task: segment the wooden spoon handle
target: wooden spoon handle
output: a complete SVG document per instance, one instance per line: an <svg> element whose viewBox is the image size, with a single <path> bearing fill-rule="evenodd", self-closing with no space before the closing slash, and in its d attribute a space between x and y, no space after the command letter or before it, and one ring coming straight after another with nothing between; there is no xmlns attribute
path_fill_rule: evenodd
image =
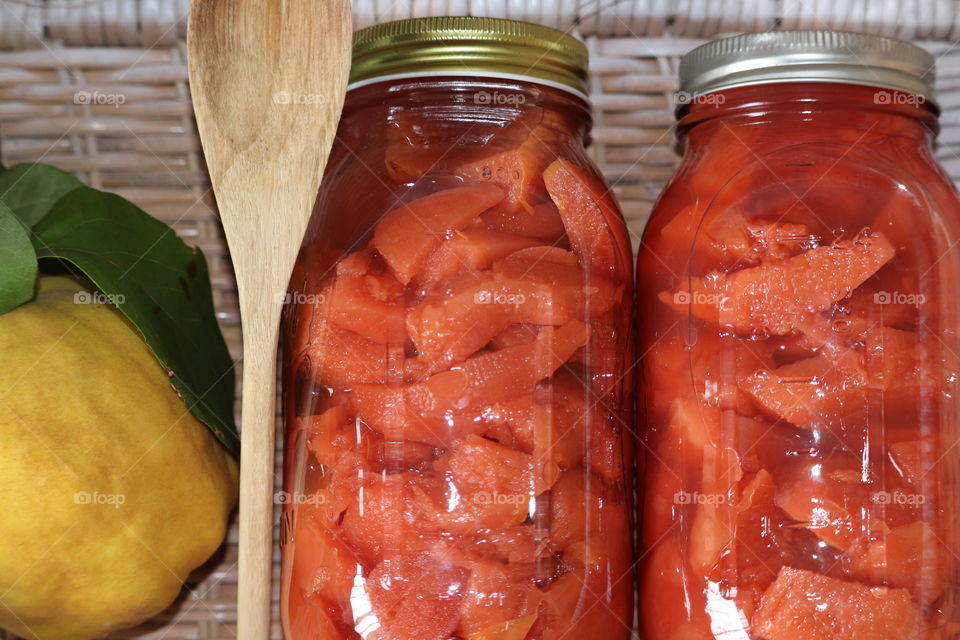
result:
<svg viewBox="0 0 960 640"><path fill-rule="evenodd" d="M238 640L268 640L271 632L272 571L273 492L276 413L276 348L278 340L279 319L271 304L268 308L245 313L243 318L244 334L243 384L241 426L241 459L242 481L240 487L238 580Z"/></svg>

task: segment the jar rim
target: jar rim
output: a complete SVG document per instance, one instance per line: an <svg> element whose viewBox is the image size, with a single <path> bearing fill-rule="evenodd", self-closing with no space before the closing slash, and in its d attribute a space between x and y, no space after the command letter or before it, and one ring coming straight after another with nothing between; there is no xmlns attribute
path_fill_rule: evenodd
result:
<svg viewBox="0 0 960 640"><path fill-rule="evenodd" d="M499 80L507 80L535 84L553 88L569 93L585 101L589 102L589 96L565 84L539 78L533 78L527 75L488 71L480 71L450 70L448 71L431 71L400 73L384 76L378 76L352 83L348 87L348 91L376 84L387 82L397 82L410 80L435 78L439 80L446 80L458 78L468 78L472 80L494 79Z"/></svg>

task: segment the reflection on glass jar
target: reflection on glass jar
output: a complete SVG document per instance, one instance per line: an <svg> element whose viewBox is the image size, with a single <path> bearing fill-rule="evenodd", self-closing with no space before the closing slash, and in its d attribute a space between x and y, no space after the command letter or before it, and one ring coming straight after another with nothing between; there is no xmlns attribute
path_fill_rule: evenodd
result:
<svg viewBox="0 0 960 640"><path fill-rule="evenodd" d="M659 202L645 233L639 261L643 384L647 448L640 615L647 639L846 640L956 637L958 497L957 410L960 201L930 153L938 112L929 99L930 56L908 44L869 36L804 32L740 37L693 52L680 69L692 99L678 111L685 160Z"/></svg>
<svg viewBox="0 0 960 640"><path fill-rule="evenodd" d="M590 125L588 104L582 95L587 51L575 40L548 29L498 20L451 18L380 25L357 36L353 80L338 138L292 281L284 331L286 447L283 528L283 613L285 633L290 640L357 638L387 640L618 638L629 638L633 610L631 519L630 399L632 267L625 225L614 200L582 147Z"/></svg>

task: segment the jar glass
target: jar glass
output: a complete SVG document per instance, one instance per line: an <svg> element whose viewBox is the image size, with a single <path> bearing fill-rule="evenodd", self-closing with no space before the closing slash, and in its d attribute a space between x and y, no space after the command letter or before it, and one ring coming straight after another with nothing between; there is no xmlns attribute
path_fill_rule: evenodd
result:
<svg viewBox="0 0 960 640"><path fill-rule="evenodd" d="M932 155L938 111L928 97L888 83L887 64L909 70L918 81L933 61L907 43L856 36L822 44L836 35L789 33L740 38L712 45L713 68L700 51L697 63L708 88L690 92L678 115L683 162L657 204L644 235L638 265L645 454L640 613L646 639L874 640L957 637L958 426L957 374L960 255L960 200ZM818 67L818 58L843 55L864 57L860 77L835 65ZM753 77L723 78L723 56L734 50L742 70L756 64ZM771 81L762 58L779 56L781 82ZM794 54L807 66L797 71Z"/></svg>
<svg viewBox="0 0 960 640"><path fill-rule="evenodd" d="M613 197L583 149L591 118L578 73L554 79L510 73L486 66L491 58L512 55L521 60L545 38L567 48L547 57L571 66L586 55L581 44L557 32L510 21L452 18L381 26L358 37L353 86L348 94L341 126L293 277L284 327L284 405L286 432L284 472L282 614L287 639L473 639L628 638L633 612L631 505L633 451L629 447L632 277L631 255L625 225ZM459 55L455 70L424 77L423 67L443 41ZM398 50L409 60L409 68L395 65ZM410 42L427 31L434 39Z"/></svg>

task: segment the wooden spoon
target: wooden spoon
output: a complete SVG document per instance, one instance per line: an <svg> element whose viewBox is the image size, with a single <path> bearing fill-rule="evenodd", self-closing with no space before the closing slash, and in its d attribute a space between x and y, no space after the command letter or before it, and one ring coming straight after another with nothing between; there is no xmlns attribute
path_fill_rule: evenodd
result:
<svg viewBox="0 0 960 640"><path fill-rule="evenodd" d="M265 640L270 637L276 366L279 319L283 300L336 131L343 103L351 60L352 23L349 0L194 0L190 13L187 44L190 82L198 127L236 275L242 319L244 348L240 474L238 636L240 640Z"/></svg>

